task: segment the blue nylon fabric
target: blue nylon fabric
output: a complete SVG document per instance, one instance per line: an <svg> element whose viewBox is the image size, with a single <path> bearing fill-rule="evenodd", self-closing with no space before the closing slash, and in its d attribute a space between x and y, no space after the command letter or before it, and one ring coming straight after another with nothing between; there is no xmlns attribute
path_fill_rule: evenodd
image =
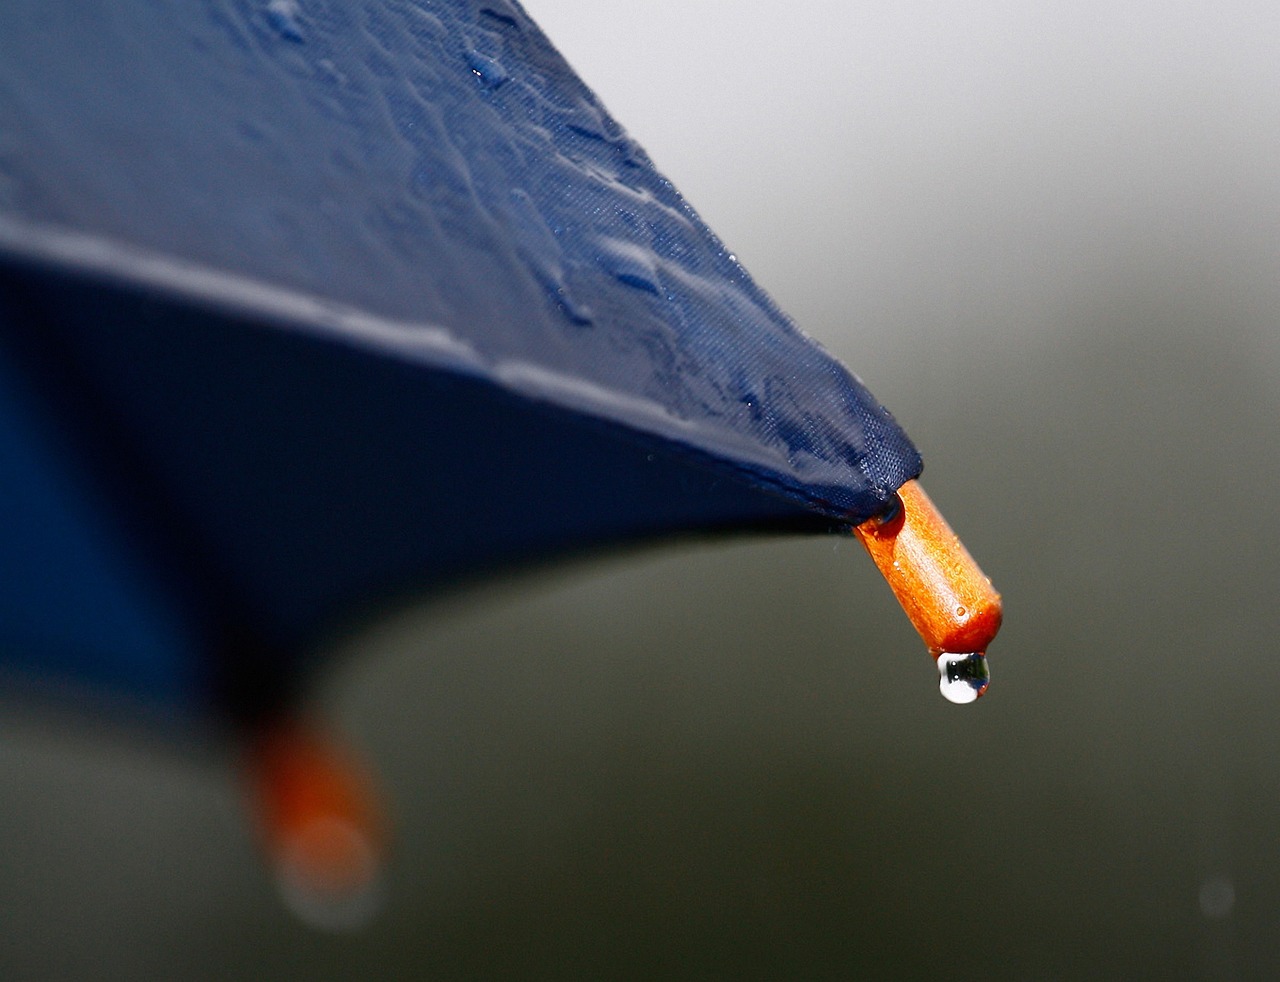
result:
<svg viewBox="0 0 1280 982"><path fill-rule="evenodd" d="M54 679L79 680L129 694L152 712L187 703L208 682L200 677L202 646L181 615L181 608L138 551L114 510L89 490L91 478L61 443L57 429L0 347L0 486L3 490L0 529L0 662ZM0 308L0 328L7 326Z"/></svg>
<svg viewBox="0 0 1280 982"><path fill-rule="evenodd" d="M498 0L278 0L191 5L84 3L60 7L32 0L9 0L0 20L0 214L30 223L77 231L406 323L401 353L429 357L414 343L412 324L442 329L467 358L435 360L496 380L500 385L696 447L831 516L866 517L921 466L917 453L887 413L854 378L790 324L574 74L518 6ZM368 333L348 324L344 335L353 346L375 343Z"/></svg>
<svg viewBox="0 0 1280 982"><path fill-rule="evenodd" d="M32 374L33 402L56 426L0 428L13 509L0 531L47 527L59 502L66 519L47 550L41 601L0 610L0 660L22 645L69 671L181 702L264 703L284 697L329 627L390 593L438 588L489 570L573 550L683 531L759 527L818 530L870 517L922 464L906 436L861 384L785 318L576 77L518 6L501 0L226 0L196 5L81 3L70 9L24 0L0 4L0 356ZM94 613L114 604L120 631L94 634ZM18 577L32 550L11 548L0 569Z"/></svg>
<svg viewBox="0 0 1280 982"><path fill-rule="evenodd" d="M72 436L52 450L86 461L98 480L77 490L90 499L81 509L112 515L128 530L153 584L162 586L202 646L173 647L173 658L212 656L218 665L212 693L187 693L254 709L287 696L327 635L401 594L423 595L477 575L574 551L686 532L743 529L821 531L831 527L824 517L721 471L659 439L511 394L471 375L435 371L291 330L264 329L263 323L77 278L63 270L23 270L18 284L0 262L0 308L7 297L34 327L20 348L36 348L56 332L56 371L37 358L60 414L48 429ZM63 613L81 615L103 586L68 564ZM80 649L88 670L125 679L136 666L119 662L109 669L89 663L102 655L100 647ZM11 495L10 525L28 526L44 517Z"/></svg>

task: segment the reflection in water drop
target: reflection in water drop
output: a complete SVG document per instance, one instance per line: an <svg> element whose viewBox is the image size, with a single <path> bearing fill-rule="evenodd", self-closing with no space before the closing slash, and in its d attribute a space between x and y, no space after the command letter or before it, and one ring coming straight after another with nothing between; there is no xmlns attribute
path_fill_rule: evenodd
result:
<svg viewBox="0 0 1280 982"><path fill-rule="evenodd" d="M951 703L966 704L973 702L985 693L989 685L990 675L984 652L958 654L943 652L936 658L940 676L940 691Z"/></svg>

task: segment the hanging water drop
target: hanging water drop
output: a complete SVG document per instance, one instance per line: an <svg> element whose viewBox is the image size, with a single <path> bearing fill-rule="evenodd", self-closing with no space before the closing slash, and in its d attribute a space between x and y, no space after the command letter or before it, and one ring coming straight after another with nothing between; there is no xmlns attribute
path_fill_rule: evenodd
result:
<svg viewBox="0 0 1280 982"><path fill-rule="evenodd" d="M990 673L984 652L958 654L943 652L936 658L940 677L939 687L943 696L954 704L967 704L975 701L985 693L990 681Z"/></svg>
<svg viewBox="0 0 1280 982"><path fill-rule="evenodd" d="M853 528L938 664L941 693L954 704L972 703L986 691L990 677L984 653L998 631L1002 620L1001 598L917 482L913 480L901 485L884 511Z"/></svg>

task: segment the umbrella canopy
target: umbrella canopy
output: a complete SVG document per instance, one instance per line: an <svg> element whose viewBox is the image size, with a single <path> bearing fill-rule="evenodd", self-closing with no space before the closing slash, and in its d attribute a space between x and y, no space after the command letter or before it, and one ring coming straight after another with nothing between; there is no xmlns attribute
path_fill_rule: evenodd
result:
<svg viewBox="0 0 1280 982"><path fill-rule="evenodd" d="M279 710L324 636L379 597L438 588L505 566L644 537L720 529L849 527L881 511L922 463L906 436L857 379L793 326L573 73L518 5L500 0L212 3L193 8L82 2L73 10L17 0L0 8L0 539L0 651L9 662L134 692L161 706L251 719Z"/></svg>

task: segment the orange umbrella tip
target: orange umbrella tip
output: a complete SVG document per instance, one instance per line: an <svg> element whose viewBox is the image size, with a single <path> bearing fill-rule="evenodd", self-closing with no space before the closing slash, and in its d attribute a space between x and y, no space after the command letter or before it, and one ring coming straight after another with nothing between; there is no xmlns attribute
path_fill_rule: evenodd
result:
<svg viewBox="0 0 1280 982"><path fill-rule="evenodd" d="M276 873L277 883L285 903L305 923L321 929L338 931L358 929L368 923L380 908L387 836L384 818L367 772L346 749L338 746L314 729L295 722L277 724L259 732L250 749L248 777L263 844Z"/></svg>
<svg viewBox="0 0 1280 982"><path fill-rule="evenodd" d="M894 507L882 515L856 526L854 530L936 661L940 676L940 690L949 701L960 704L974 702L986 692L990 679L985 653L1002 624L1001 597L916 480L912 480L900 487Z"/></svg>

